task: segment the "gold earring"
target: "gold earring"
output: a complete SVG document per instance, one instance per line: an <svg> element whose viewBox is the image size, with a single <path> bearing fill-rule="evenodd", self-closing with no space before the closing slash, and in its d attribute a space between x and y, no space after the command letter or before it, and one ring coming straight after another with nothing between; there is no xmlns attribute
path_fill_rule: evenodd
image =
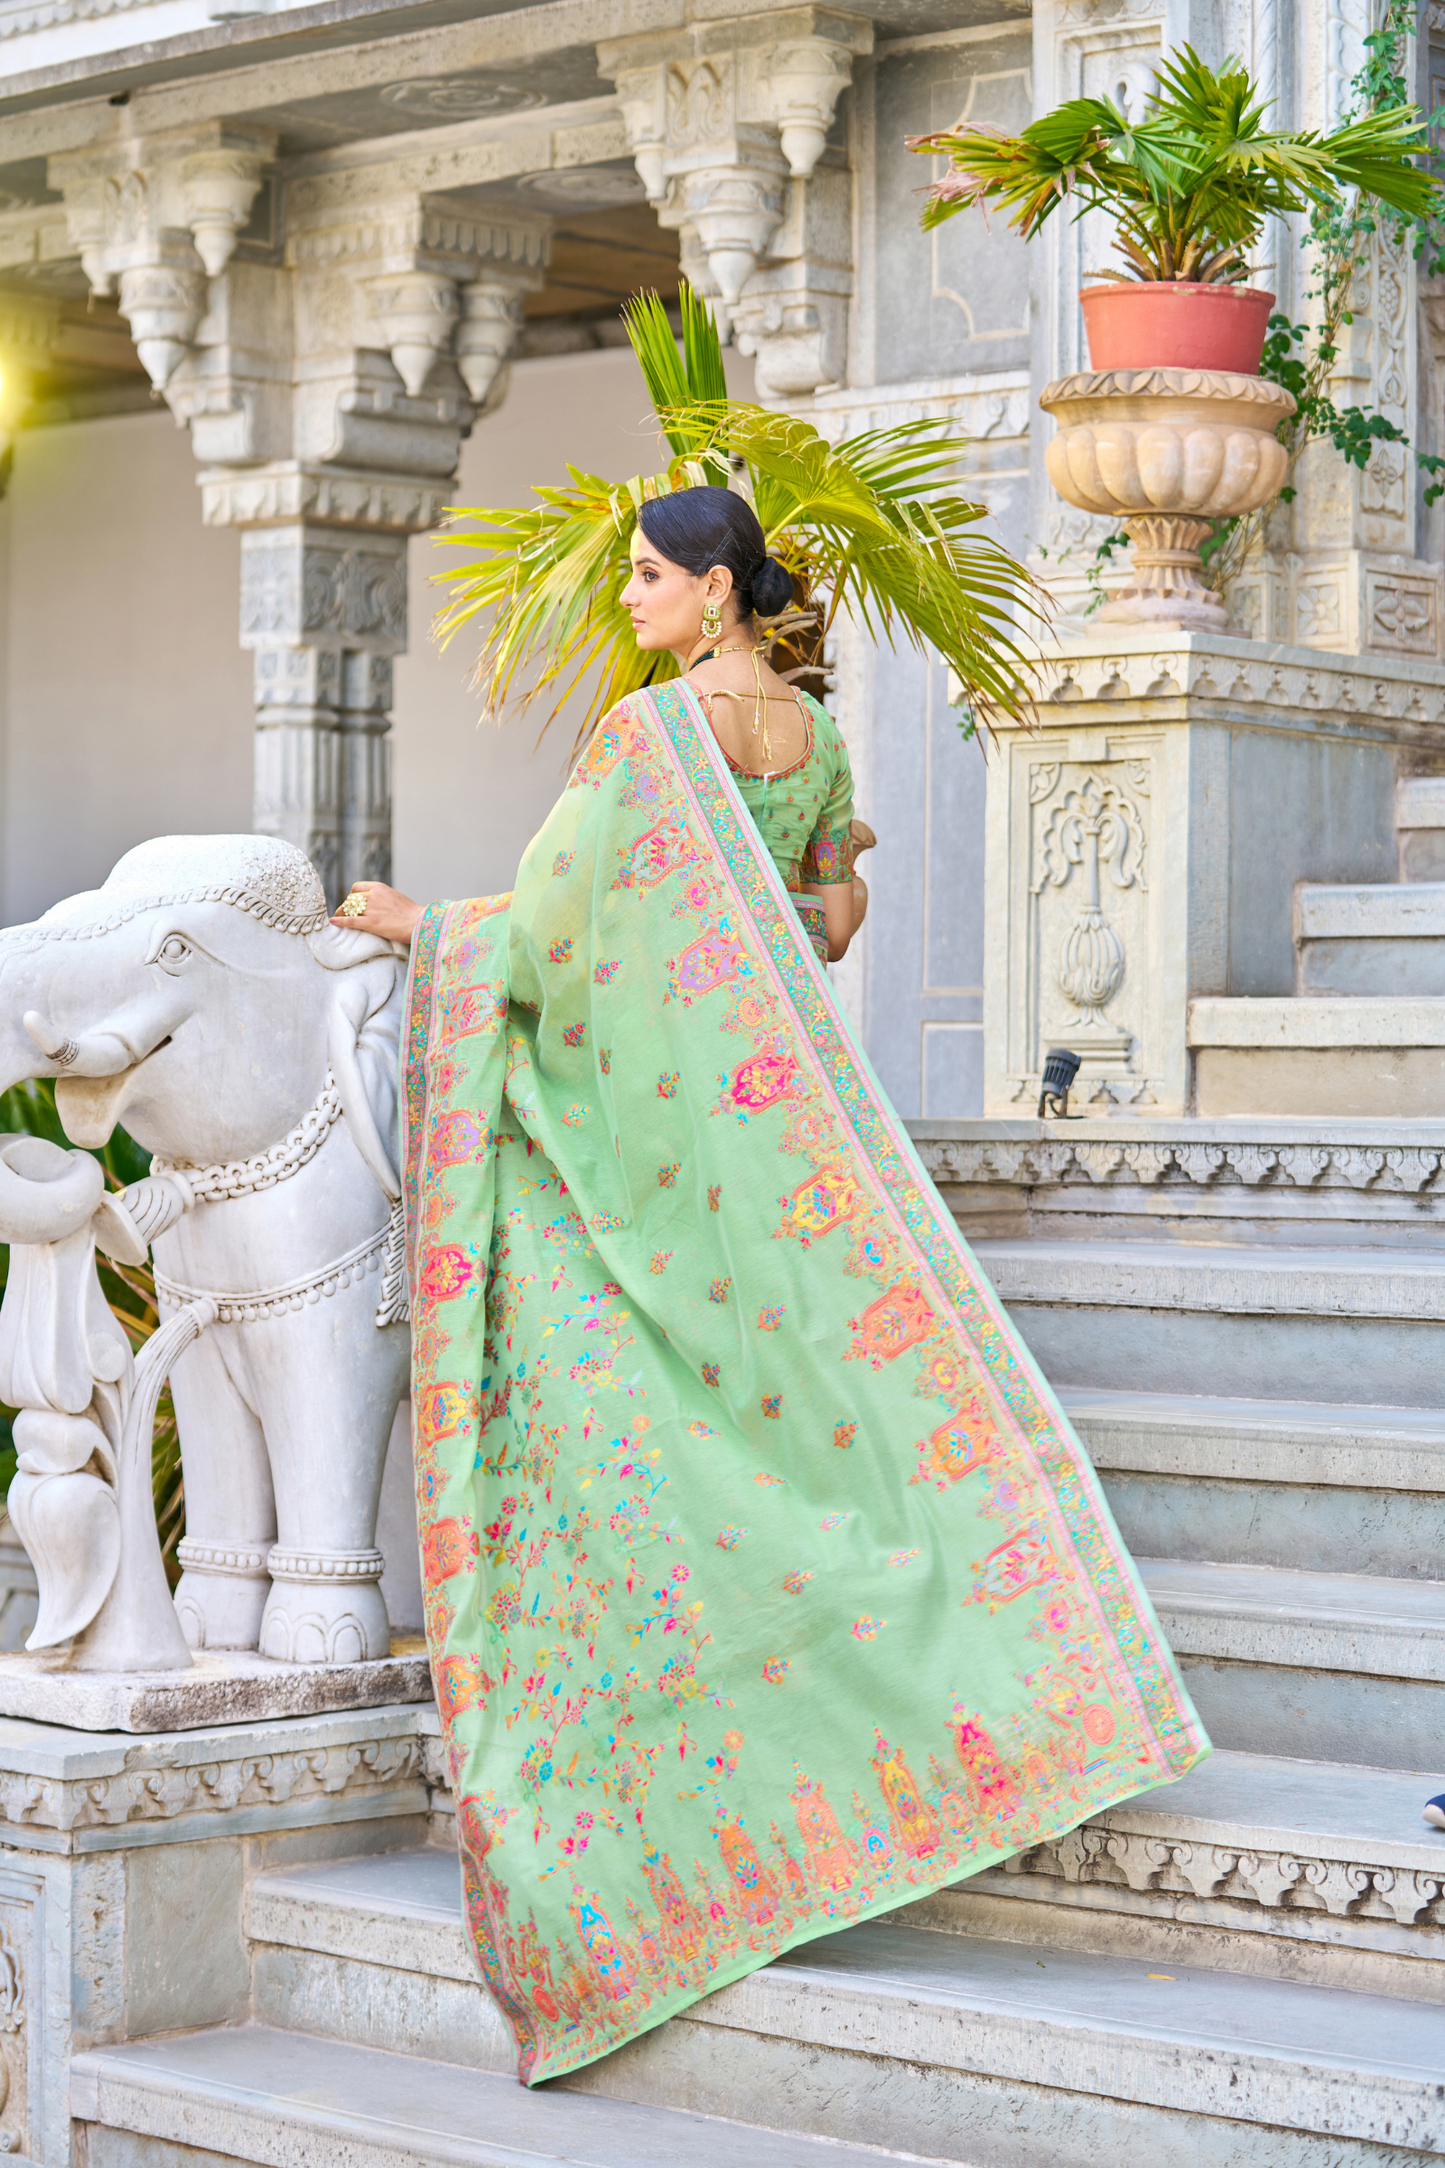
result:
<svg viewBox="0 0 1445 2168"><path fill-rule="evenodd" d="M717 640L722 634L721 605L715 601L709 601L703 605L702 620L702 632L704 637L710 641Z"/></svg>

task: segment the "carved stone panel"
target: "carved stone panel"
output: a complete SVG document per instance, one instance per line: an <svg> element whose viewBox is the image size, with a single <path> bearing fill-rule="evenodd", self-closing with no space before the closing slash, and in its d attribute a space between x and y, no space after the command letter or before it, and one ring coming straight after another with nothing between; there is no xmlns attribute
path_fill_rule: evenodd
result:
<svg viewBox="0 0 1445 2168"><path fill-rule="evenodd" d="M1372 649L1425 656L1435 661L1440 651L1440 630L1438 621L1439 579L1424 571L1419 575L1368 568L1365 579L1365 609L1368 643Z"/></svg>
<svg viewBox="0 0 1445 2168"><path fill-rule="evenodd" d="M905 149L907 135L947 129L964 120L1006 128L1022 128L1030 121L1030 40L1026 24L1000 25L997 38L878 57L873 80L877 254L875 263L874 370L883 383L959 370L984 371L1028 364L1030 254L1004 220L986 221L980 210L963 211L929 235L919 229L917 191L944 171L943 159L927 160Z"/></svg>
<svg viewBox="0 0 1445 2168"><path fill-rule="evenodd" d="M1085 761L1057 757L1059 748L1050 746L1029 761L1028 961L1034 989L1022 1052L1028 1076L1038 1075L1050 1045L1067 1045L1084 1058L1076 1093L1089 1102L1132 1103L1149 1097L1145 1068L1149 1021L1151 940L1149 870L1153 761L1148 751L1127 760Z"/></svg>
<svg viewBox="0 0 1445 2168"><path fill-rule="evenodd" d="M40 2113L43 1991L40 1970L43 1939L39 1930L45 1884L37 1877L0 1870L0 2153L39 2158L41 2149Z"/></svg>

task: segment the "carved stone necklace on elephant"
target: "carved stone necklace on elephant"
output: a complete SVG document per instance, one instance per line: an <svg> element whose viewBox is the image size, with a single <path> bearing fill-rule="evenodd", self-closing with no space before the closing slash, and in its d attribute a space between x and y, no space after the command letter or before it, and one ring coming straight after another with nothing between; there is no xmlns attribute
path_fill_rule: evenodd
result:
<svg viewBox="0 0 1445 2168"><path fill-rule="evenodd" d="M216 1320L174 1363L171 1380L183 1458L187 1519L176 1608L191 1648L251 1649L286 1662L353 1662L390 1653L375 1524L386 1448L409 1362L394 1150L397 1044L406 964L391 943L329 925L320 879L302 853L277 839L249 835L159 838L125 855L101 889L65 900L39 921L0 936L0 1058L4 1085L27 1076L55 1076L61 1121L75 1144L99 1146L119 1122L154 1155L151 1177L103 1203L92 1222L96 1243L123 1262L140 1263L151 1244L163 1313L205 1302Z"/></svg>

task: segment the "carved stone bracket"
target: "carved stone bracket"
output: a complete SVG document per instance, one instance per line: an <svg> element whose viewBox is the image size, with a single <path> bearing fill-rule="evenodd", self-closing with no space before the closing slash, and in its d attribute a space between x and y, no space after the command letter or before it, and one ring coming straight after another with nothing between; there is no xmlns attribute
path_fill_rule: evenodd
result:
<svg viewBox="0 0 1445 2168"><path fill-rule="evenodd" d="M396 169L309 177L288 191L284 263L234 259L235 239L275 137L215 126L55 160L51 176L64 191L71 233L96 288L116 282L142 358L201 459L205 521L242 527L242 643L255 651L256 722L255 829L293 841L313 858L333 904L354 880L389 874L391 662L406 642L406 536L432 526L449 500L462 442L479 409L499 403L525 295L543 283L552 223L545 211L493 214L401 182Z"/></svg>
<svg viewBox="0 0 1445 2168"><path fill-rule="evenodd" d="M853 58L872 49L871 22L807 6L765 17L700 24L690 29L607 41L598 48L599 68L617 84L629 148L660 223L679 232L684 272L709 297L726 328L736 327L740 350L757 356L759 389L765 397L799 396L843 377L847 301L852 289L849 180L845 163L826 149L839 95L850 79Z"/></svg>
<svg viewBox="0 0 1445 2168"><path fill-rule="evenodd" d="M94 293L116 293L143 362L156 387L165 390L193 341L207 306L207 280L219 277L230 261L277 140L273 131L218 121L56 157L49 164L50 185L62 191L70 233Z"/></svg>
<svg viewBox="0 0 1445 2168"><path fill-rule="evenodd" d="M316 317L348 328L355 347L379 346L388 353L410 397L419 400L437 374L438 366L454 357L469 393L481 403L489 396L517 331L524 295L542 285L550 249L551 220L544 214L519 212L495 219L442 196L413 195L375 202L333 201L323 194L315 204L297 209L288 234L287 259L309 290Z"/></svg>

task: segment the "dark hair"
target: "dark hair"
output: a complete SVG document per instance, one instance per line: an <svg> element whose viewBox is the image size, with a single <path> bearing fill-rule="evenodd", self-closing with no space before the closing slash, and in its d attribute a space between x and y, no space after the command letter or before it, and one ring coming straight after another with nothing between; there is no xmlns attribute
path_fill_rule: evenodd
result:
<svg viewBox="0 0 1445 2168"><path fill-rule="evenodd" d="M774 615L785 609L793 598L793 578L779 562L767 554L763 531L752 508L741 495L720 486L699 486L642 501L638 521L646 538L667 560L700 577L716 565L730 570L741 617Z"/></svg>

